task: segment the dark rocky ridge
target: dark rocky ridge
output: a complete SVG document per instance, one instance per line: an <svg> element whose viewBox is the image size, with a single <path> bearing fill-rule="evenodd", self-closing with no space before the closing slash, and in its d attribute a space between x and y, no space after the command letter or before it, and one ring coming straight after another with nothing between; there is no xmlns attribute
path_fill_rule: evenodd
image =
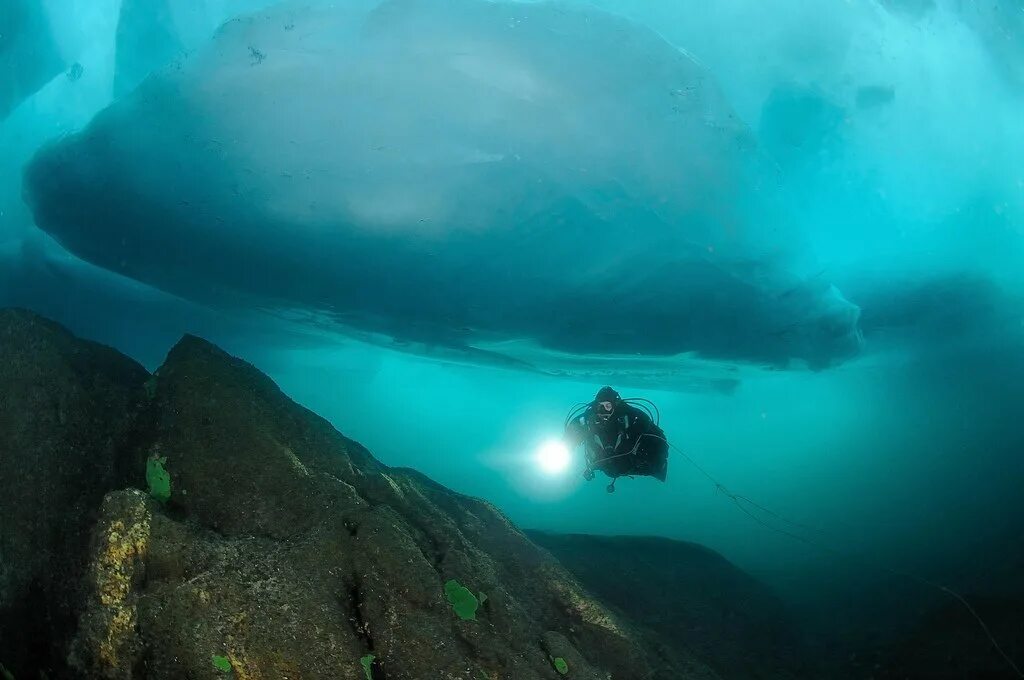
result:
<svg viewBox="0 0 1024 680"><path fill-rule="evenodd" d="M548 550L594 595L646 628L668 648L687 649L725 678L775 678L820 677L807 667L798 631L782 602L763 585L713 551L700 545L656 537L569 535L530 531L527 536Z"/></svg>
<svg viewBox="0 0 1024 680"><path fill-rule="evenodd" d="M549 656L569 659L576 677L712 677L701 665L654 649L642 636L586 595L573 579L487 503L452 493L412 471L388 469L317 416L291 402L260 372L197 338L185 338L158 371L153 403L154 435L149 452L165 456L174 487L166 512L139 492L126 491L108 497L103 521L95 537L92 582L95 594L76 642L75 664L96 676L127 677L123 669L144 667L147 678L212 677L211 654L228 656L238 676L360 678L360 657L375 654L380 678L556 678ZM453 578L488 596L478 621L458 621L443 596L443 582ZM135 630L123 628L121 621L138 621Z"/></svg>
<svg viewBox="0 0 1024 680"><path fill-rule="evenodd" d="M110 350L76 340L55 325L25 312L5 312L0 318L4 370L0 377L4 405L2 502L43 503L20 515L4 504L2 574L35 574L36 609L13 609L10 593L30 587L33 580L4 581L3 661L19 677L34 677L40 667L54 678L222 678L212 659L225 656L235 678L366 678L359 659L373 653L375 680L437 678L526 680L559 677L551 658L564 657L574 679L717 678L716 673L684 651L672 649L589 595L563 567L486 502L453 493L411 470L388 468L314 414L290 401L264 374L197 338L184 337L152 379L140 366ZM452 578L487 596L474 621L460 620L444 597L443 583ZM164 505L140 489L148 456L163 456L172 481L171 499ZM53 647L23 655L14 647L27 623ZM60 556L41 536L59 536ZM60 620L39 612L65 612Z"/></svg>
<svg viewBox="0 0 1024 680"><path fill-rule="evenodd" d="M957 602L952 601L928 613L902 640L874 651L858 656L855 666L873 670L873 676L879 680L1008 680L1020 677L1000 654L972 616ZM969 598L975 611L983 618L1002 649L1019 668L1024 668L1024 596L973 597Z"/></svg>
<svg viewBox="0 0 1024 680"><path fill-rule="evenodd" d="M150 375L140 365L109 348L75 338L60 326L23 310L0 310L0 661L17 677L34 677L38 667L55 676L62 674L61 652L73 632L79 601L77 589L86 568L89 530L97 518L101 499L108 492L126 485L137 461L133 447L138 412L145 401L144 384Z"/></svg>

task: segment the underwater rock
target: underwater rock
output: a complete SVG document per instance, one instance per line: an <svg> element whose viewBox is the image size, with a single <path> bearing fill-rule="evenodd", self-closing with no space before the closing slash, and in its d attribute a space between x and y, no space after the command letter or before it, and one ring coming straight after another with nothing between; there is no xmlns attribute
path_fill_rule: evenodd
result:
<svg viewBox="0 0 1024 680"><path fill-rule="evenodd" d="M15 677L36 677L39 669L59 678L66 644L73 633L78 606L77 587L86 569L89 530L97 518L104 494L128 484L137 413L145 400L143 386L149 375L140 365L107 347L77 339L60 326L27 311L0 309L0 660Z"/></svg>
<svg viewBox="0 0 1024 680"><path fill-rule="evenodd" d="M70 658L81 674L98 678L148 678L219 677L228 666L237 678L334 678L364 680L367 664L376 679L529 680L558 677L552 658L568 663L571 677L587 680L717 678L715 673L682 651L665 650L628 621L587 594L569 573L486 502L454 493L412 470L388 468L319 417L288 399L270 379L248 364L195 337L185 337L172 349L149 388L151 430L135 460L140 474L150 456L158 456L171 481L166 502L135 488L110 493L103 502L103 514L93 533L85 608ZM444 586L454 579L476 596L475 620L457 615Z"/></svg>
<svg viewBox="0 0 1024 680"><path fill-rule="evenodd" d="M930 612L904 639L864 657L873 677L882 680L958 680L962 678L1012 678L1016 675L971 614L959 602L950 602ZM1019 668L1024 668L1024 595L1011 596L968 597L977 613L984 621L1002 649Z"/></svg>
<svg viewBox="0 0 1024 680"><path fill-rule="evenodd" d="M589 591L627 618L649 629L668 648L689 650L724 678L777 679L819 676L807 673L798 630L781 601L768 588L713 551L700 545L654 537L566 535L528 530L529 538L551 552Z"/></svg>
<svg viewBox="0 0 1024 680"><path fill-rule="evenodd" d="M303 313L357 333L470 350L526 339L549 351L594 355L698 356L784 365L794 358L822 368L859 352L858 308L825 282L809 281L819 270L799 228L779 204L778 173L703 67L648 29L599 10L555 3L508 3L471 0L393 0L382 3L289 3L226 23L206 48L155 75L97 116L86 129L43 148L26 170L25 193L38 225L87 261L196 301Z"/></svg>

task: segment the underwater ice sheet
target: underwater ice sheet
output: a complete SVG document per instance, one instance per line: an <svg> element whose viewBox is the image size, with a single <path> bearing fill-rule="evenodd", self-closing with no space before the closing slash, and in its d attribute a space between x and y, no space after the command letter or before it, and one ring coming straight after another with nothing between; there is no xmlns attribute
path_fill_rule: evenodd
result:
<svg viewBox="0 0 1024 680"><path fill-rule="evenodd" d="M0 122L26 98L31 95L64 69L64 64L54 40L40 0L5 0L0 5Z"/></svg>
<svg viewBox="0 0 1024 680"><path fill-rule="evenodd" d="M797 358L819 368L852 355L859 350L858 308L814 273L800 230L777 204L776 171L702 66L646 28L601 12L555 4L533 5L432 0L388 2L374 9L289 4L227 23L207 50L151 79L98 116L88 128L43 150L27 170L26 192L39 225L83 259L194 300L267 308L303 308L337 317L340 325L413 342L473 350L476 339L527 341L555 352L673 356L688 352L712 358L782 364Z"/></svg>

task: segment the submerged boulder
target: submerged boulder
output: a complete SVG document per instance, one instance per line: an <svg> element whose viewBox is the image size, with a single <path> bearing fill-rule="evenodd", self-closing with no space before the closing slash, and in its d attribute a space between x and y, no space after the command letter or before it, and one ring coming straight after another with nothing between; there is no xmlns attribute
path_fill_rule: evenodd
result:
<svg viewBox="0 0 1024 680"><path fill-rule="evenodd" d="M136 465L157 467L170 477L169 496L130 489L109 493L92 537L85 610L70 656L75 667L89 678L215 678L232 671L237 678L282 678L526 680L568 676L583 679L716 678L715 673L685 653L668 650L586 593L569 573L486 502L452 492L411 470L388 468L324 420L288 399L265 374L198 338L186 337L171 351L152 384L148 446L137 452Z"/></svg>
<svg viewBox="0 0 1024 680"><path fill-rule="evenodd" d="M1018 678L1011 663L1024 670L1024 596L971 596L967 598L975 612L985 623L987 630L978 625L978 620L959 602L950 600L924 616L913 629L899 639L857 656L852 666L872 669L872 676L881 680L958 680L962 678ZM998 650L992 640L999 644Z"/></svg>
<svg viewBox="0 0 1024 680"><path fill-rule="evenodd" d="M143 367L112 349L78 339L58 325L24 310L0 310L0 662L16 677L35 677L38 669L60 678L64 646L74 631L79 599L77 589L86 568L88 537L105 493L129 483L139 407L145 400L143 387L149 375Z"/></svg>
<svg viewBox="0 0 1024 680"><path fill-rule="evenodd" d="M77 339L55 324L27 312L0 310L0 663L17 677L84 678L280 678L526 680L567 677L588 680L644 680L793 677L799 672L791 656L797 642L780 605L764 588L706 548L666 540L524 534L488 502L452 492L411 469L389 468L322 419L288 399L266 375L197 337L185 336L154 375L111 349Z"/></svg>
<svg viewBox="0 0 1024 680"><path fill-rule="evenodd" d="M627 617L646 627L670 649L687 649L726 678L771 679L822 676L809 672L798 631L782 602L765 586L710 549L695 544L655 537L567 535L530 531L530 539L549 550L592 593Z"/></svg>

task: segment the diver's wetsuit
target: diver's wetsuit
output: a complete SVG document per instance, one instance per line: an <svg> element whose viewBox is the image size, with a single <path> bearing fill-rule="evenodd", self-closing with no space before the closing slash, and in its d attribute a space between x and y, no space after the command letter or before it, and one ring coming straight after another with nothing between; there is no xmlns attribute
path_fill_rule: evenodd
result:
<svg viewBox="0 0 1024 680"><path fill-rule="evenodd" d="M588 468L599 470L613 478L625 475L648 475L664 481L666 476L668 446L664 433L644 411L628 404L619 401L611 418L600 420L591 406L581 416L567 424L566 439L571 447L583 442L586 446Z"/></svg>

